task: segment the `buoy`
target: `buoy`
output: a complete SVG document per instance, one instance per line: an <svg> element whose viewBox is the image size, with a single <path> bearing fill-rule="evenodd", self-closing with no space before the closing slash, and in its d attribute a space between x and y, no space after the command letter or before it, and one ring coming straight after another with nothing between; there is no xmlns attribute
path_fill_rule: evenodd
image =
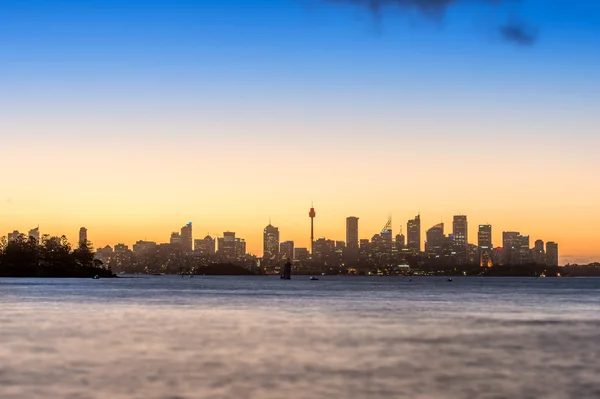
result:
<svg viewBox="0 0 600 399"><path fill-rule="evenodd" d="M95 279L99 279L99 277L100 276L96 275L92 278Z"/></svg>

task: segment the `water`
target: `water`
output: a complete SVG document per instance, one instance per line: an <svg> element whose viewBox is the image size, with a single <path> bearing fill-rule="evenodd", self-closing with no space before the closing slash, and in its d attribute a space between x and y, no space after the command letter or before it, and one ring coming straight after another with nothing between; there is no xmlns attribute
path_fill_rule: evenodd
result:
<svg viewBox="0 0 600 399"><path fill-rule="evenodd" d="M0 399L98 399L287 398L294 399L345 398L600 398L600 279L533 279L455 278L453 282L438 278L365 278L323 277L317 282L296 276L291 282L269 277L208 277L184 278L167 276L95 280L37 279L0 279Z"/></svg>

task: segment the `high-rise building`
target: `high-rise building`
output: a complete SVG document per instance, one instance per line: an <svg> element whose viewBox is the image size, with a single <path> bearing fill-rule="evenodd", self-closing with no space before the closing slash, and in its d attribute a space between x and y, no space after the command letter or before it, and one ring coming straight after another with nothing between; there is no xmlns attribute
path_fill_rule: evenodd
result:
<svg viewBox="0 0 600 399"><path fill-rule="evenodd" d="M79 231L79 242L78 240L79 245L85 245L88 241L87 230L85 227L81 227Z"/></svg>
<svg viewBox="0 0 600 399"><path fill-rule="evenodd" d="M425 251L432 253L441 253L443 248L444 240L444 223L440 223L427 230L426 235L427 240L426 245Z"/></svg>
<svg viewBox="0 0 600 399"><path fill-rule="evenodd" d="M545 256L544 241L542 240L536 240L532 252L532 259L535 263L540 264L544 264L545 262Z"/></svg>
<svg viewBox="0 0 600 399"><path fill-rule="evenodd" d="M453 219L453 227L454 245L459 246L466 247L468 243L468 227L467 216L463 215L455 215Z"/></svg>
<svg viewBox="0 0 600 399"><path fill-rule="evenodd" d="M28 236L30 240L34 240L35 243L39 245L40 243L40 232L39 227L37 227L28 231Z"/></svg>
<svg viewBox="0 0 600 399"><path fill-rule="evenodd" d="M517 248L521 246L520 241L520 232L503 232L502 236L503 238L503 254L502 258L504 264L515 264L519 263L519 256Z"/></svg>
<svg viewBox="0 0 600 399"><path fill-rule="evenodd" d="M554 242L547 242L546 245L546 264L550 266L558 266L559 264L559 259L558 244Z"/></svg>
<svg viewBox="0 0 600 399"><path fill-rule="evenodd" d="M234 232L224 232L222 237L218 238L218 248L217 252L223 259L228 260L234 260L236 256L236 238Z"/></svg>
<svg viewBox="0 0 600 399"><path fill-rule="evenodd" d="M531 262L530 238L529 236L519 235L515 244L516 264L527 264Z"/></svg>
<svg viewBox="0 0 600 399"><path fill-rule="evenodd" d="M207 235L204 239L200 240L195 240L194 250L198 253L211 256L215 254L215 239L213 238L209 235Z"/></svg>
<svg viewBox="0 0 600 399"><path fill-rule="evenodd" d="M17 241L21 235L22 234L18 231L16 230L11 233L8 233L7 239L9 243Z"/></svg>
<svg viewBox="0 0 600 399"><path fill-rule="evenodd" d="M170 240L170 244L174 246L181 246L181 237L180 233L176 232L173 232L171 235Z"/></svg>
<svg viewBox="0 0 600 399"><path fill-rule="evenodd" d="M279 260L279 245L280 243L279 232L278 228L273 226L270 224L265 227L263 234L263 260Z"/></svg>
<svg viewBox="0 0 600 399"><path fill-rule="evenodd" d="M406 245L406 240L405 236L402 231L402 228L400 232L395 238L395 245L397 250L400 251L404 249Z"/></svg>
<svg viewBox="0 0 600 399"><path fill-rule="evenodd" d="M192 223L190 222L181 228L180 239L180 245L184 252L188 252L188 253L193 251L193 238Z"/></svg>
<svg viewBox="0 0 600 399"><path fill-rule="evenodd" d="M346 248L351 249L358 250L359 246L359 239L358 224L359 218L355 217L348 217L346 220Z"/></svg>
<svg viewBox="0 0 600 399"><path fill-rule="evenodd" d="M137 241L133 246L133 253L138 256L141 255L145 255L150 253L155 252L158 246L156 242L148 241Z"/></svg>
<svg viewBox="0 0 600 399"><path fill-rule="evenodd" d="M414 219L407 221L407 247L412 250L416 252L420 252L421 248L421 230L420 215L417 215Z"/></svg>
<svg viewBox="0 0 600 399"><path fill-rule="evenodd" d="M481 248L486 248L490 249L493 247L492 240L492 226L490 225L479 225L478 234L478 247Z"/></svg>
<svg viewBox="0 0 600 399"><path fill-rule="evenodd" d="M344 251L344 261L351 264L357 261L359 252L359 239L358 224L359 218L355 217L348 217L346 220L346 247Z"/></svg>
<svg viewBox="0 0 600 399"><path fill-rule="evenodd" d="M294 259L294 241L285 241L280 244L280 248L279 255L280 253L280 258L284 260L289 259L291 260Z"/></svg>
<svg viewBox="0 0 600 399"><path fill-rule="evenodd" d="M313 252L312 259L317 260L323 261L327 257L331 255L335 250L335 241L324 238L320 238L314 242Z"/></svg>

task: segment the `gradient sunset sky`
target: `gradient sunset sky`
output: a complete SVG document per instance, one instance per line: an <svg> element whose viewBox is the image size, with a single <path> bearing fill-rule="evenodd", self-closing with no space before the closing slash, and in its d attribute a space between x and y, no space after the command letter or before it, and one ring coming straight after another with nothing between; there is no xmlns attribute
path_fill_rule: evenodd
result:
<svg viewBox="0 0 600 399"><path fill-rule="evenodd" d="M443 220L450 234L453 214L469 216L471 242L476 242L477 224L493 224L494 245L501 245L501 231L519 231L536 239L559 242L562 262L600 260L600 2L572 0L460 1L443 12L425 15L414 8L386 7L374 14L357 1L243 0L95 0L3 0L0 5L0 166L3 171L0 187L0 233L40 226L42 233L65 234L75 242L79 227L86 226L95 247L144 239L167 242L170 234L192 220L196 239L230 230L247 240L249 252L262 255L262 230L270 219L280 230L282 240L295 240L297 246L309 246L309 209L312 200L316 209L316 235L344 241L346 216L359 216L361 239L379 232L392 213L395 233L420 211L424 230ZM500 28L508 25L526 29L534 43L506 40Z"/></svg>

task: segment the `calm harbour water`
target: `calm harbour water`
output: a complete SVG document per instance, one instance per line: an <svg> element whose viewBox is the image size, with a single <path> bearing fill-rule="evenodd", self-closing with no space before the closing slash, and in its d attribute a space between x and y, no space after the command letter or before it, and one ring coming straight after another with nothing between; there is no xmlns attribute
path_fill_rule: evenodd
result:
<svg viewBox="0 0 600 399"><path fill-rule="evenodd" d="M290 282L271 277L206 277L186 278L166 276L92 280L40 279L0 279L0 399L79 399L306 398L600 398L600 279L455 278L452 283L443 278L377 278L323 277L317 282L296 275Z"/></svg>

